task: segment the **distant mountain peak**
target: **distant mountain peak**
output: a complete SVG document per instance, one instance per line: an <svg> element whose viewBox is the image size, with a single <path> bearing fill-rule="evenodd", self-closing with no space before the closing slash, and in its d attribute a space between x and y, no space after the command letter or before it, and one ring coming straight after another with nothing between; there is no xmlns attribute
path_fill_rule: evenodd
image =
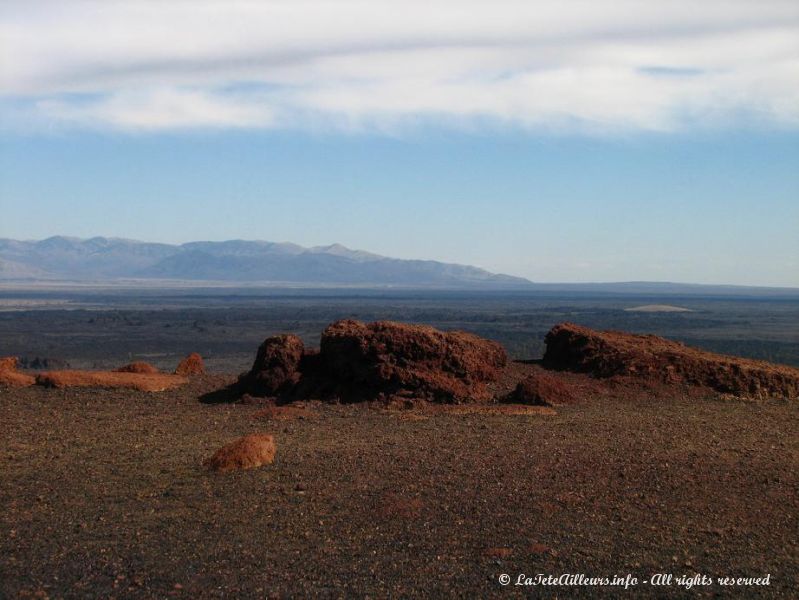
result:
<svg viewBox="0 0 799 600"><path fill-rule="evenodd" d="M353 250L339 243L335 243L329 245L312 247L308 249L309 252L327 254L345 257L355 260L363 261L364 260L383 260L387 257L361 250Z"/></svg>

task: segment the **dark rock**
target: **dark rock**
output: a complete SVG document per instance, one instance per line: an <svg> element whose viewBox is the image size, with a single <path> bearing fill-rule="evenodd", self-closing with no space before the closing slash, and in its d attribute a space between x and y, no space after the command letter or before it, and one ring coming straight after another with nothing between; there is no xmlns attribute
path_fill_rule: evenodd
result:
<svg viewBox="0 0 799 600"><path fill-rule="evenodd" d="M304 345L301 339L296 335L284 334L267 338L260 346L252 369L240 379L240 384L247 393L259 397L278 396L291 390L299 381L301 376L300 366L304 353Z"/></svg>

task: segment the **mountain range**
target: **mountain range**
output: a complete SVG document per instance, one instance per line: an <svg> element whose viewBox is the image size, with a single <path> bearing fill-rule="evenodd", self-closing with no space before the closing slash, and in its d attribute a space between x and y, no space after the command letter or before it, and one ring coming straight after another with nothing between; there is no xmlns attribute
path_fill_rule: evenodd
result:
<svg viewBox="0 0 799 600"><path fill-rule="evenodd" d="M205 283L226 286L323 287L502 290L513 290L560 294L679 296L713 295L724 296L758 296L799 299L799 288L780 288L636 281L609 283L535 283L523 278L493 273L477 267L429 260L406 260L387 257L335 244L308 248L292 243L235 240L216 242L200 241L176 245L115 238L95 237L90 239L56 236L39 241L23 241L0 238L0 285L25 286L31 284L124 284L132 282L157 287L165 284L195 286Z"/></svg>
<svg viewBox="0 0 799 600"><path fill-rule="evenodd" d="M0 281L81 281L102 282L129 279L316 285L363 286L518 288L531 284L527 279L492 273L476 267L428 260L402 260L347 248L339 244L307 248L291 243L234 240L219 242L194 242L176 245L99 237L87 239L57 236L39 241L22 241L0 238Z"/></svg>

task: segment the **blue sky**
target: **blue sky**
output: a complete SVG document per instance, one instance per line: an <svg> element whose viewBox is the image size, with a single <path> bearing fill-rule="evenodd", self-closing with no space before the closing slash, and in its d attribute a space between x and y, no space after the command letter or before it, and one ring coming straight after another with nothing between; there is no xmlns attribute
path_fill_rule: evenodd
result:
<svg viewBox="0 0 799 600"><path fill-rule="evenodd" d="M51 235L112 236L170 242L240 238L290 241L309 246L334 242L391 256L461 262L548 282L645 280L799 286L799 83L798 10L794 3L709 2L698 8L683 2L655 3L597 2L581 12L576 3L518 3L440 2L431 9L411 2L401 16L388 17L371 3L337 2L338 14L355 13L360 27L327 14L331 3L260 3L192 3L135 3L5 4L0 14L0 50L19 59L0 66L0 237L36 239Z"/></svg>

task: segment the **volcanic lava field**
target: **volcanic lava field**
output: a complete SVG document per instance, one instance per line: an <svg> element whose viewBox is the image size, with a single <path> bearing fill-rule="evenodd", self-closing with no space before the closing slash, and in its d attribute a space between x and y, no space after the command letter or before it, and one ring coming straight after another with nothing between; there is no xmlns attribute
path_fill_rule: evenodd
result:
<svg viewBox="0 0 799 600"><path fill-rule="evenodd" d="M30 368L110 369L135 360L145 360L162 369L173 368L177 361L191 352L201 353L209 370L219 373L238 373L250 367L255 349L269 334L288 333L299 335L309 346L318 343L320 332L332 321L347 317L364 321L389 320L427 324L445 330L460 329L500 342L514 359L538 359L543 355L545 334L556 322L572 321L597 329L611 329L660 335L715 352L799 366L799 296L775 297L613 295L550 293L519 294L439 291L363 290L145 289L85 288L48 289L0 289L0 356L17 355ZM677 306L687 312L657 312L627 310L656 305Z"/></svg>
<svg viewBox="0 0 799 600"><path fill-rule="evenodd" d="M306 348L297 335L272 336L262 343L250 371L238 377L202 374L201 358L187 357L170 376L140 362L107 372L21 373L13 356L2 363L8 386L0 388L0 412L5 428L0 454L4 485L0 494L0 591L6 597L427 597L528 595L596 597L597 587L529 588L514 583L528 577L580 574L590 578L635 578L632 589L612 588L613 596L666 597L686 591L677 584L653 585L659 573L688 578L705 576L715 583L691 587L691 594L710 597L793 597L799 580L799 419L799 369L719 356L655 337L596 331L565 322L548 332L543 361L511 361L500 344L473 335L399 323L343 321L331 324L322 334L320 350ZM766 579L769 585L719 585L718 577ZM159 378L175 383L160 391L146 384Z"/></svg>

